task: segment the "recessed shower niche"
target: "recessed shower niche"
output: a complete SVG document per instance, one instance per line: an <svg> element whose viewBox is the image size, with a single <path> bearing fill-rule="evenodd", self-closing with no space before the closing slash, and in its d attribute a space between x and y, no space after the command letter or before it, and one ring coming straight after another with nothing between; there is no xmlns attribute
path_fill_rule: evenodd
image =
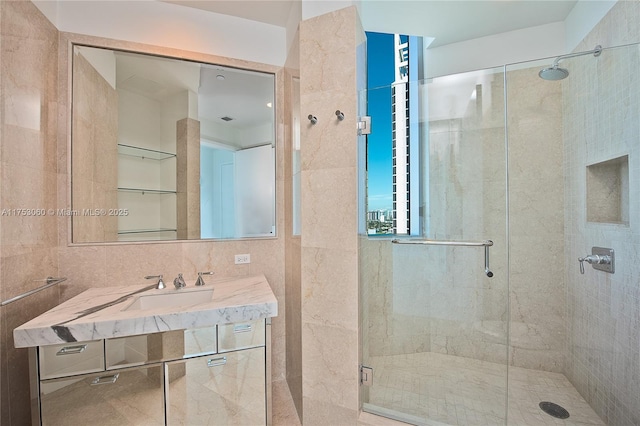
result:
<svg viewBox="0 0 640 426"><path fill-rule="evenodd" d="M628 155L616 158L587 166L586 186L587 206L587 222L620 224L629 225L629 176Z"/></svg>

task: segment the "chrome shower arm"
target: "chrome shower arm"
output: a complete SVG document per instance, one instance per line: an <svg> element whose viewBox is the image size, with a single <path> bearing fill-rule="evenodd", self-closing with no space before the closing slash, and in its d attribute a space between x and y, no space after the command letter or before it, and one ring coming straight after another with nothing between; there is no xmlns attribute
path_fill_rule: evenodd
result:
<svg viewBox="0 0 640 426"><path fill-rule="evenodd" d="M580 56L592 54L596 57L597 57L601 54L602 50L602 46L601 45L597 45L593 50L589 51L573 53L559 56L555 59L552 65L552 67L556 67L558 66L560 61L564 59Z"/></svg>

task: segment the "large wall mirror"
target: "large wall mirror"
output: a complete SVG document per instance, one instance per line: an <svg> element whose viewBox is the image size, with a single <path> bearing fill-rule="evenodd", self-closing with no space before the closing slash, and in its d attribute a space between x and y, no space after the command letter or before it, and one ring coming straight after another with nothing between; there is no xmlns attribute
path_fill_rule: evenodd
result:
<svg viewBox="0 0 640 426"><path fill-rule="evenodd" d="M272 74L130 52L75 45L73 52L72 122L71 157L72 243L87 243L130 241L204 239L215 238L224 239L275 236L275 153L274 104L275 80Z"/></svg>

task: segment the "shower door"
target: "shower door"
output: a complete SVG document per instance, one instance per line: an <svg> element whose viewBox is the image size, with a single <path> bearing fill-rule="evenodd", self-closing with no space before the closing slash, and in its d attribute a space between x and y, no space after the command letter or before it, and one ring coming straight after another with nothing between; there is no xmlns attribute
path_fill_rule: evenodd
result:
<svg viewBox="0 0 640 426"><path fill-rule="evenodd" d="M376 186L382 172L375 162L386 148L381 135L375 138L376 129L384 128L379 113L381 99L392 103L391 111L397 110L397 91L386 87L369 90L366 95L374 132L367 137L367 235L361 237L360 256L362 342L362 364L374 370L372 384L362 387L361 397L364 411L415 424L505 424L507 408L507 359L508 293L505 113L503 68L437 78L415 83L406 126L406 135L399 139L396 120L392 120L392 192L393 206L389 209L380 208L380 188ZM452 243L429 245L401 243L426 239ZM494 241L487 254L482 242ZM406 206L410 211L405 215L399 211ZM458 242L479 244L454 245ZM404 228L405 216L410 219ZM401 244L391 243L396 238Z"/></svg>

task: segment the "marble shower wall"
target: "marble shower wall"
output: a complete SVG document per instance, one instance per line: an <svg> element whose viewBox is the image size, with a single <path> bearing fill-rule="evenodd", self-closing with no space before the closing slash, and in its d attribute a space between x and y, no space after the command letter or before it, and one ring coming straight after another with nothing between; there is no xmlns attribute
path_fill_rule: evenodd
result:
<svg viewBox="0 0 640 426"><path fill-rule="evenodd" d="M358 66L358 50L364 46L365 38L355 7L350 7L300 22L300 58L301 112L304 120L301 126L301 178L302 340L303 423L307 425L356 424L359 405L359 338L358 333L359 327L357 187L357 139L356 124L358 113L355 95L362 80L360 74L366 71ZM318 117L318 123L312 126L306 118L309 113ZM335 114L338 109L344 113L344 121L337 120Z"/></svg>
<svg viewBox="0 0 640 426"><path fill-rule="evenodd" d="M429 165L424 204L427 210L425 224L430 238L453 240L493 240L495 244L491 249L491 268L495 275L491 279L484 275L484 253L483 248L392 245L388 239L361 239L361 272L363 301L366 314L364 348L365 357L426 352L434 352L506 363L507 287L505 216L505 167L503 87L503 74L499 72L488 77L467 75L460 80L475 81L468 86L469 94L474 90L480 95L470 102L468 95L456 100L456 114L436 116L441 104L452 101L452 93L462 92L458 85L436 80L424 87L431 109L428 128L428 153L423 154ZM481 88L475 86L476 77L482 81Z"/></svg>
<svg viewBox="0 0 640 426"><path fill-rule="evenodd" d="M3 213L0 217L0 300L6 300L44 285L46 276L59 276L56 217L46 210L57 208L57 155L56 148L57 126L57 56L58 44L57 31L30 1L2 1L0 5L0 109L0 170L1 174L0 205ZM30 400L27 350L14 348L12 330L16 327L59 303L59 289L55 286L0 308L0 424L10 426L30 423ZM44 209L36 217L13 209Z"/></svg>
<svg viewBox="0 0 640 426"><path fill-rule="evenodd" d="M427 209L427 235L434 239L479 241L490 239L495 243L490 249L490 266L495 276L488 278L484 272L484 250L480 247L451 247L435 246L419 247L414 253L428 260L428 269L421 274L429 292L426 298L430 320L430 351L506 364L507 322L507 283L505 177L506 164L503 91L504 77L500 69L481 73L468 73L461 76L460 82L450 83L448 79L435 80L427 86L430 111L429 115L428 160L429 167ZM467 95L456 99L456 107L447 115L438 114L450 101L457 89ZM396 269L401 271L410 269L399 260Z"/></svg>
<svg viewBox="0 0 640 426"><path fill-rule="evenodd" d="M539 67L512 70L507 66L507 122L509 153L509 233L510 361L510 365L538 370L563 372L566 330L564 266L564 200L562 108L562 83L547 81L538 77Z"/></svg>
<svg viewBox="0 0 640 426"><path fill-rule="evenodd" d="M565 373L571 382L604 421L611 426L640 424L640 269L637 264L640 253L640 229L639 214L640 192L640 73L640 48L636 45L603 51L597 59L590 55L571 59L563 63L572 73L563 83L565 196L565 279L567 283L567 359ZM587 166L618 158L628 155L628 183L625 192L628 221L591 222L587 220ZM575 50L580 51L592 50L597 43L607 47L640 42L640 1L619 1ZM613 247L616 257L615 274L609 274L586 267L584 276L579 273L577 258L591 253L592 246Z"/></svg>
<svg viewBox="0 0 640 426"><path fill-rule="evenodd" d="M363 239L361 243L363 292L368 314L366 331L367 355L374 356L421 352L436 352L506 364L507 322L511 321L509 355L510 365L549 371L561 371L564 367L565 315L563 214L562 123L561 86L537 78L537 68L507 71L509 159L509 203L510 261L507 269L506 208L506 169L503 72L484 73L475 100L461 105L461 116L433 117L429 122L428 232L433 238L468 240L492 239L495 245L490 250L493 279L482 274L483 251L466 248L392 246L387 240ZM427 87L431 111L439 111L439 106L450 99L437 78ZM507 296L511 304L510 317L507 312ZM471 73L457 79L463 82Z"/></svg>

